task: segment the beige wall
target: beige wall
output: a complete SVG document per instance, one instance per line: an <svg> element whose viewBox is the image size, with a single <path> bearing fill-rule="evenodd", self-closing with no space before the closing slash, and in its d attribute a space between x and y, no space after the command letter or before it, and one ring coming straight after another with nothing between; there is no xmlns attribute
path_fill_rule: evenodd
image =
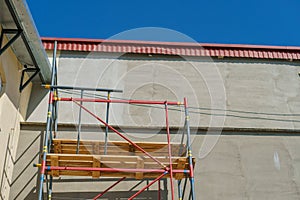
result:
<svg viewBox="0 0 300 200"><path fill-rule="evenodd" d="M15 158L20 130L20 122L25 120L26 113L31 90L31 83L24 89L22 93L19 92L19 87L21 75L22 66L11 49L9 47L0 57L0 71L1 77L5 84L4 90L1 94L0 99L0 174L1 194L3 199L8 199L9 190L12 185L11 179L13 172ZM4 39L4 43L8 40ZM9 151L6 150L9 148Z"/></svg>

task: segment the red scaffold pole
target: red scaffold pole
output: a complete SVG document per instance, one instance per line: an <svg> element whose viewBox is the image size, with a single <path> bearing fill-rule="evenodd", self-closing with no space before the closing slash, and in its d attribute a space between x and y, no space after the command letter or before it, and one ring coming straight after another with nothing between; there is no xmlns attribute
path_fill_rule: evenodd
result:
<svg viewBox="0 0 300 200"><path fill-rule="evenodd" d="M108 124L103 120L89 110L85 107L79 103L75 101L72 102L76 103L79 106L84 110L95 118L106 126L110 129L116 133L125 140L127 141L139 150L146 154L148 156L155 161L160 165L165 168L167 167L157 159L147 152L142 148L123 135L118 131L114 128Z"/></svg>
<svg viewBox="0 0 300 200"><path fill-rule="evenodd" d="M159 176L147 185L144 187L139 191L129 198L128 199L128 200L132 200L133 199L141 193L146 189L148 188L156 182L158 181L169 172L165 171L164 173Z"/></svg>
<svg viewBox="0 0 300 200"><path fill-rule="evenodd" d="M97 200L98 198L102 196L111 189L126 178L127 177L124 177L120 179L115 183L106 189L106 190L99 194L95 197L94 196L93 200Z"/></svg>
<svg viewBox="0 0 300 200"><path fill-rule="evenodd" d="M168 146L169 162L170 167L169 165L170 180L172 200L174 200L174 190L173 179L173 175L172 158L172 152L170 140L171 140L170 135L169 124L168 107L168 103L166 100L165 105L165 115L167 135Z"/></svg>
<svg viewBox="0 0 300 200"><path fill-rule="evenodd" d="M157 101L139 100L119 100L111 99L93 98L71 98L73 97L68 98L60 97L62 98L57 98L54 100L61 101L69 101L86 102L90 102L107 103L119 103L136 104L149 104L164 105L165 103L165 101ZM181 102L168 102L169 105L183 105L183 103Z"/></svg>

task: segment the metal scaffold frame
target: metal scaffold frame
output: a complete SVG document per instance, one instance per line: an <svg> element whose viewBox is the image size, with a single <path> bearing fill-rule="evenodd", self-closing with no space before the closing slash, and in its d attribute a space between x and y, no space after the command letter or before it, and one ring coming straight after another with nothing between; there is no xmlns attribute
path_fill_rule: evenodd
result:
<svg viewBox="0 0 300 200"><path fill-rule="evenodd" d="M121 90L97 88L90 88L66 86L61 86L57 85L56 45L58 44L55 42L54 46L52 68L52 77L50 85L45 85L45 88L49 89L49 96L47 120L41 163L34 165L40 169L40 181L38 189L38 200L44 199L44 187L47 192L46 199L50 200L52 197L53 173L59 171L86 171L94 173L98 172L100 177L100 173L111 173L122 172L126 175L96 196L92 199L98 199L115 186L127 178L126 173L150 173L159 174L155 178L128 199L132 200L155 183L158 183L158 199L161 199L160 190L160 179L168 177L170 180L171 200L176 199L175 194L174 177L176 173L182 173L182 177L177 180L178 195L178 199L182 200L185 196L188 179L190 183L190 190L188 193L188 199L195 200L194 169L194 160L192 156L188 106L186 97L183 102L161 101L135 100L111 99L111 93L118 92L122 92ZM78 127L76 146L76 154L80 154L80 150L81 114L84 111L97 120L105 127L104 155L108 155L108 136L109 130L113 132L119 136L134 148L143 153L143 155L161 167L152 169L145 168L120 168L98 167L66 166L53 166L47 162L48 157L51 153L50 152L53 147L57 132L58 122L58 102L71 102L79 106ZM116 103L142 105L160 105L164 106L165 118L165 125L167 137L167 152L168 164L164 163L158 158L152 155L140 145L132 141L118 130L109 124L109 113L110 105ZM185 122L184 129L181 140L181 147L186 148L180 150L187 161L187 168L173 169L173 161L171 137L169 122L169 106L180 106L184 108L185 112ZM83 105L83 102L106 103L106 116L105 120L102 119ZM106 98L84 98L84 91L92 91L107 92ZM58 94L59 90L67 90L80 91L80 98L66 97L60 97ZM185 178L183 185L182 182L183 178Z"/></svg>

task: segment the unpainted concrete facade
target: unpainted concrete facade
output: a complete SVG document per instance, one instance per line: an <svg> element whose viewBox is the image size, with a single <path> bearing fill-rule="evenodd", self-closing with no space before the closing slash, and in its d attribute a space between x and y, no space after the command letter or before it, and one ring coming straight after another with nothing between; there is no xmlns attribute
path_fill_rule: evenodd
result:
<svg viewBox="0 0 300 200"><path fill-rule="evenodd" d="M280 200L284 199L293 200L299 199L300 180L299 145L300 140L299 132L292 135L290 133L279 131L274 132L270 131L261 132L248 130L225 130L218 138L217 142L209 153L203 156L205 145L211 138L217 136L207 135L205 130L198 130L196 135L192 135L193 149L193 155L196 159L195 176L197 199L208 199L212 200L225 199L252 199L258 200L271 199ZM23 141L18 147L18 151L17 155L20 165L17 166L14 174L14 186L11 192L10 199L35 199L36 195L37 171L31 167L33 163L37 163L39 158L36 149L40 148L41 142L40 136L43 135L44 124L36 125L38 124L23 123L20 137ZM84 177L63 177L54 181L53 195L52 199L91 199L114 182L104 178L96 179L88 179ZM136 141L166 141L166 135L164 131L154 135L146 128L124 128L120 128L125 132L127 136ZM141 181L128 180L120 184L105 195L105 199L117 199L121 197L125 199L147 183L145 181L137 187L133 187ZM88 127L83 127L82 138L101 138L103 134L103 130L96 126ZM73 126L67 125L59 127L58 137L76 138L76 130ZM157 186L155 185L140 195L140 198L147 199L156 199L157 195ZM163 200L171 198L169 180L161 182ZM172 137L172 141L177 141L178 134L176 129L171 129ZM110 140L118 140L119 138L110 133Z"/></svg>
<svg viewBox="0 0 300 200"><path fill-rule="evenodd" d="M116 88L125 90L122 94L112 94L116 98L124 98L180 101L186 96L189 100L193 140L193 154L196 159L196 166L195 170L197 199L207 199L211 200L226 199L273 199L300 199L299 152L300 101L299 79L298 75L299 63L295 62L276 60L197 58L182 58L174 56L123 55L107 54L90 54L79 52L67 52L61 51L58 57L58 76L60 85L67 85ZM25 138L18 146L18 153L21 164L16 168L14 176L16 185L11 193L11 199L34 199L36 194L37 170L28 166L39 161L38 152L42 138L47 109L47 92L39 85L34 85L27 114L27 122L22 125L21 138ZM163 110L157 107L146 107L118 105L112 105L110 123L119 126L132 139L138 141L164 141L165 137L161 128L164 124L164 115ZM54 183L53 197L68 199L74 198L83 199L91 198L103 190L109 182L101 182L94 180L62 178ZM65 138L76 138L76 129L67 127L78 122L78 108L70 103L59 102L59 122L64 124L59 129L58 137ZM82 139L92 139L99 140L103 139L103 129L95 128L98 123L88 115L84 113L83 122L87 127L92 126L92 131L88 128L82 132ZM179 141L177 127L183 127L183 113L174 108L170 112L172 131L172 141ZM136 182L127 182L108 193L108 199L129 195L126 191L133 187ZM94 105L86 103L85 105L100 116L104 118L105 105ZM141 197L156 199L155 187ZM69 96L78 97L78 93L69 90L68 93L60 92L59 96ZM170 199L169 182L165 186L164 199ZM119 138L110 133L110 140L121 140ZM48 52L50 61L52 52Z"/></svg>
<svg viewBox="0 0 300 200"><path fill-rule="evenodd" d="M123 93L113 93L111 97L127 99L136 99L182 101L183 97L187 97L191 108L192 127L226 127L249 128L270 128L299 129L300 125L299 117L300 109L300 87L298 73L299 69L298 62L271 60L240 59L194 58L184 58L172 56L122 55L95 53L67 52L63 51L59 53L58 64L58 73L59 85L113 88L123 89ZM135 108L124 105L115 105L112 109L112 114L110 120L112 124L123 126L137 126L141 123L150 127L163 125L163 118L157 109L139 107ZM47 98L46 93L38 84L35 89L40 89L31 96L39 95L41 97L33 99L28 116L28 121L45 122L46 116L44 114L47 107ZM77 123L78 107L61 101L60 106L60 123ZM105 105L86 105L103 117ZM183 120L178 112L174 112L175 116L171 122L171 126L178 126ZM85 115L82 123L93 124L98 122ZM62 97L66 96L79 97L73 90L68 93L60 93ZM92 93L96 95L107 95L104 93Z"/></svg>

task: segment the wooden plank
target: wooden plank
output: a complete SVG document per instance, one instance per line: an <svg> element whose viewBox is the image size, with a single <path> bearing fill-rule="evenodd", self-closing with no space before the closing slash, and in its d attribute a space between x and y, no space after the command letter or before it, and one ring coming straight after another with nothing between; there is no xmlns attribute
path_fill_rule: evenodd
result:
<svg viewBox="0 0 300 200"><path fill-rule="evenodd" d="M128 147L128 151L130 154L128 155L135 155L135 149L133 145L131 144L130 143Z"/></svg>
<svg viewBox="0 0 300 200"><path fill-rule="evenodd" d="M79 167L93 167L93 163L95 158L102 161L101 162L103 166L103 167L112 168L128 168L135 169L137 166L138 160L143 160L143 168L148 169L162 169L162 166L160 165L150 158L143 158L135 156L97 156L97 158L95 156L87 156L87 159L83 160L81 155L74 158L74 157L70 155L66 156L65 155L61 155L59 161L60 166ZM172 159L173 165L172 165L174 169L187 169L188 167L188 162L186 158L181 158L181 160L185 162L184 163L183 167L179 168L177 164L179 159L175 158L176 159ZM167 166L169 166L169 160L166 158L160 159L160 161ZM50 163L49 162L49 155L48 158L47 165L52 164ZM52 157L54 156L50 156L50 160ZM93 159L94 160L89 159L92 157Z"/></svg>
<svg viewBox="0 0 300 200"><path fill-rule="evenodd" d="M112 151L108 149L107 154L108 155L118 155L137 156L144 156L145 154L146 153L140 152L131 152L119 150L114 150ZM100 149L98 153L94 153L93 151L84 150L82 148L79 152L80 154L91 155L104 155L104 149ZM167 152L147 152L151 155L155 157L165 157L168 155ZM62 149L61 152L63 154L76 154L76 150L75 148L73 149ZM177 152L176 154L173 154L173 156L177 156Z"/></svg>
<svg viewBox="0 0 300 200"><path fill-rule="evenodd" d="M99 155L100 149L100 144L99 143L95 143L94 145L93 143L93 154L98 155Z"/></svg>
<svg viewBox="0 0 300 200"><path fill-rule="evenodd" d="M89 162L81 161L71 161L73 162L69 161L59 161L60 165L61 166L76 167L93 167L93 162L87 161Z"/></svg>
<svg viewBox="0 0 300 200"><path fill-rule="evenodd" d="M90 171L75 171L61 170L60 175L63 176L87 176L92 177L92 172Z"/></svg>
<svg viewBox="0 0 300 200"><path fill-rule="evenodd" d="M53 140L54 149L54 153L61 153L61 141L59 140Z"/></svg>
<svg viewBox="0 0 300 200"><path fill-rule="evenodd" d="M164 168L151 158L147 156L114 155L110 155L70 154L53 154L51 153L47 155L47 160L45 164L53 166L79 167L112 168L123 168L134 169L138 168L147 169L160 169ZM129 177L137 179L150 178L155 178L160 175L159 173L137 172L113 172L87 171L83 171L53 170L52 172L53 176L89 176L94 178L105 177ZM172 157L172 162L173 169L189 169L188 159L185 157ZM156 157L156 158L165 165L169 167L169 158L164 156ZM175 173L174 175L175 179L181 179L186 176L184 173ZM193 157L193 164L195 164L195 160ZM169 174L164 177L168 178Z"/></svg>
<svg viewBox="0 0 300 200"><path fill-rule="evenodd" d="M52 156L51 161L51 166L59 166L59 157L57 156ZM59 170L52 170L52 176L57 177L59 177Z"/></svg>
<svg viewBox="0 0 300 200"><path fill-rule="evenodd" d="M146 156L131 156L113 155L88 155L76 154L78 155L70 154L48 154L47 157L58 156L60 160L76 160L89 161L93 161L93 159L94 157L101 158L101 161L128 161L134 162L136 161L138 157L142 157L140 158L144 159L144 162L152 162L157 163L151 158ZM160 162L165 163L169 163L169 158L165 157L156 157ZM172 161L175 162L178 159L183 157L172 157ZM184 159L185 159L187 160L188 159L184 157Z"/></svg>
<svg viewBox="0 0 300 200"><path fill-rule="evenodd" d="M101 175L101 177L107 177L116 178L120 177L135 178L136 176L136 174L135 173L117 172L102 172ZM92 172L86 171L70 171L64 170L66 171L61 171L60 176L81 176L92 177ZM143 178L156 178L162 174L160 173L144 173ZM168 174L164 176L164 178L168 178L171 176Z"/></svg>
<svg viewBox="0 0 300 200"><path fill-rule="evenodd" d="M152 162L156 163L152 158L145 156L131 156L113 155L83 155L65 154L48 154L47 157L58 156L60 160L74 160L93 161L94 156L95 157L97 157L101 158L102 161L128 161L135 162L138 157L140 157L144 159L144 162ZM160 162L165 163L169 163L169 159L166 157L156 157ZM172 161L174 162L181 157L172 157ZM188 158L183 158L186 159Z"/></svg>
<svg viewBox="0 0 300 200"><path fill-rule="evenodd" d="M89 161L93 161L93 156L91 155L82 155L66 154L49 154L46 156L50 158L50 159L54 156L59 156L59 159L62 160L78 160Z"/></svg>
<svg viewBox="0 0 300 200"><path fill-rule="evenodd" d="M145 168L144 167L144 161L141 157L137 157L137 162L136 160L137 165L136 163L136 168L141 169ZM136 172L135 178L138 180L142 179L143 177L143 172Z"/></svg>
<svg viewBox="0 0 300 200"><path fill-rule="evenodd" d="M186 164L187 160L186 158L180 158L177 160L177 164L175 168L174 166L174 169L185 169ZM174 179L175 178L177 180L179 180L183 178L184 177L184 173L175 173Z"/></svg>
<svg viewBox="0 0 300 200"><path fill-rule="evenodd" d="M53 139L53 141L61 141L62 143L69 144L77 144L77 140L75 139ZM94 140L82 140L80 141L80 145L83 144L94 144L96 142L100 142L98 143L104 144L104 141ZM108 145L112 144L116 144L121 143L119 144L127 143L128 145L128 142L124 141L110 141L109 140ZM134 143L139 144L143 144L151 146L154 143L152 142L141 142L137 141ZM154 142L155 144L160 145L167 145L167 142ZM180 143L176 143L174 144L178 144Z"/></svg>
<svg viewBox="0 0 300 200"><path fill-rule="evenodd" d="M93 168L100 168L101 166L100 158L99 157L97 158L94 157L93 164ZM95 178L99 178L100 176L100 171L92 171L92 177Z"/></svg>
<svg viewBox="0 0 300 200"><path fill-rule="evenodd" d="M114 154L121 150L123 150L129 152L136 152L136 154L142 154L142 152L140 151L130 143L123 141L111 141L109 142L108 143L108 153L110 153ZM135 143L146 151L150 153L150 152L155 154L166 153L167 155L168 149L167 143L159 142L137 142ZM104 142L102 141L87 141L83 140L85 141L80 141L80 151L84 150L84 153L88 153L88 151L92 152L91 154L98 154L102 153L101 151L97 153L98 145L100 149L104 148ZM61 149L67 149L69 150L76 149L77 145L77 141L75 140L58 139L54 139L54 144L58 148L53 152L57 153L61 153ZM171 146L173 150L172 151L172 155L175 155L173 156L179 155L180 148L184 147L183 150L186 146L178 143L172 143ZM133 153L129 153L130 156Z"/></svg>

